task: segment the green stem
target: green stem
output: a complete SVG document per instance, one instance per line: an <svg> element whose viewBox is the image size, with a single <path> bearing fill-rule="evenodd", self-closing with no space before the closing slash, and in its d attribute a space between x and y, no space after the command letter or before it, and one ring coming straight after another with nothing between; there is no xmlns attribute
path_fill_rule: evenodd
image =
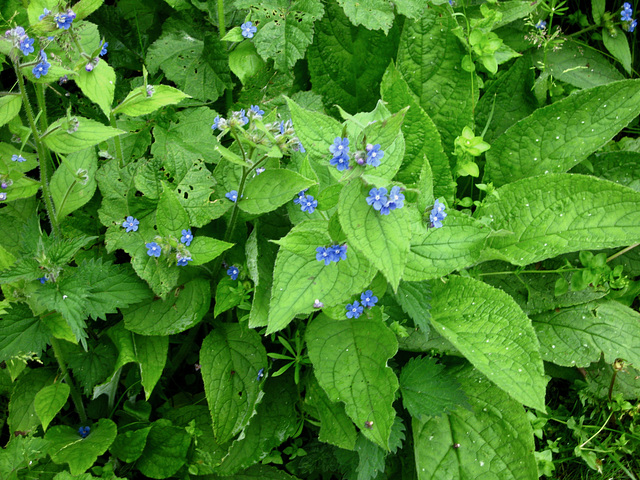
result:
<svg viewBox="0 0 640 480"><path fill-rule="evenodd" d="M58 236L60 231L50 193L48 182L49 175L48 170L48 150L43 144L39 136L31 105L29 101L24 82L19 66L14 62L14 68L18 81L19 88L21 93L23 103L37 151L40 169L40 180L42 187L46 210L54 232Z"/></svg>
<svg viewBox="0 0 640 480"><path fill-rule="evenodd" d="M217 3L218 23L219 33L219 38L222 39L226 34L226 29L224 9L224 0L218 0ZM228 86L225 90L225 103L226 111L229 111L233 103L233 99L232 90Z"/></svg>
<svg viewBox="0 0 640 480"><path fill-rule="evenodd" d="M637 243L627 247L620 251L608 257L606 261L607 263L616 258L624 254L640 245L640 243Z"/></svg>
<svg viewBox="0 0 640 480"><path fill-rule="evenodd" d="M116 157L118 161L120 168L124 168L124 160L121 141L118 134L114 139L116 151ZM112 112L109 119L110 120L110 124L113 128L117 128L116 120L115 118L115 114Z"/></svg>
<svg viewBox="0 0 640 480"><path fill-rule="evenodd" d="M50 340L54 353L56 359L63 374L63 378L70 388L70 392L73 402L83 424L87 422L87 417L81 397L75 386L70 373L67 368L59 341L55 337L51 337Z"/></svg>

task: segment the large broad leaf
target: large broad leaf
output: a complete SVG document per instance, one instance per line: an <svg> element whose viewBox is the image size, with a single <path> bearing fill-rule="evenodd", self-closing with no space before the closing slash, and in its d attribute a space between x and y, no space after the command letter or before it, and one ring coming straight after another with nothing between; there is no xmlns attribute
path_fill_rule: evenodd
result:
<svg viewBox="0 0 640 480"><path fill-rule="evenodd" d="M541 344L541 352L544 359L563 366L585 367L599 359L602 352L606 362L613 363L618 357L636 365L640 365L640 314L630 308L613 301L591 303L557 311L551 311L532 317L532 322Z"/></svg>
<svg viewBox="0 0 640 480"><path fill-rule="evenodd" d="M117 426L111 419L103 418L92 426L89 434L85 439L80 436L77 429L66 425L53 426L44 437L49 442L48 451L54 463L60 464L68 463L71 475L80 475L90 468L95 462L99 456L105 453L117 435Z"/></svg>
<svg viewBox="0 0 640 480"><path fill-rule="evenodd" d="M187 458L187 454L192 441L190 435L186 432L184 428L172 426L170 421L163 419L159 419L151 425L151 429L146 439L145 447L141 455L137 461L136 466L142 474L148 477L159 479L168 478L174 475L185 463Z"/></svg>
<svg viewBox="0 0 640 480"><path fill-rule="evenodd" d="M491 227L495 230L505 230L507 234L490 238L486 244L494 250L487 255L503 259L518 265L525 265L561 254L579 250L593 250L634 244L640 236L640 193L608 181L582 175L554 174L518 181L498 189L500 200L493 198L476 211L477 218L488 218L492 220Z"/></svg>
<svg viewBox="0 0 640 480"><path fill-rule="evenodd" d="M261 384L258 372L268 367L268 360L259 335L253 330L244 330L239 324L223 324L213 330L204 340L200 352L200 363L207 400L212 417L214 434L219 444L223 444L230 440L246 426L255 412L256 405L262 398Z"/></svg>
<svg viewBox="0 0 640 480"><path fill-rule="evenodd" d="M398 385L397 378L387 363L388 359L395 355L398 346L395 336L387 326L379 319L364 317L341 320L334 320L325 315L320 315L309 324L305 336L309 353L318 382L332 402L340 401L344 403L346 412L367 438L383 448L389 451L389 438L396 414L393 403Z"/></svg>
<svg viewBox="0 0 640 480"><path fill-rule="evenodd" d="M49 129L52 133L45 136L43 140L47 147L57 153L66 154L80 151L118 135L125 133L124 131L107 126L96 121L81 117L74 116L71 121L63 117L52 124Z"/></svg>
<svg viewBox="0 0 640 480"><path fill-rule="evenodd" d="M310 180L295 172L285 169L268 169L261 174L257 176L249 182L245 190L244 197L238 201L238 207L247 213L256 214L261 214L274 210L292 199L297 193L314 185L314 181Z"/></svg>
<svg viewBox="0 0 640 480"><path fill-rule="evenodd" d="M485 179L497 185L502 185L519 179L541 174L565 172L609 141L640 113L640 80L625 80L580 91L551 105L537 110L516 124L495 140L486 155Z"/></svg>
<svg viewBox="0 0 640 480"><path fill-rule="evenodd" d="M95 149L91 148L68 155L54 173L50 183L51 194L54 204L58 221L87 203L92 198L97 186L96 180L97 160Z"/></svg>
<svg viewBox="0 0 640 480"><path fill-rule="evenodd" d="M46 347L50 334L49 330L44 323L40 319L35 317L29 307L24 303L13 303L2 315L2 320L0 323L0 362L8 360L12 357L22 353L33 352L39 355Z"/></svg>
<svg viewBox="0 0 640 480"><path fill-rule="evenodd" d="M434 122L441 134L445 151L452 151L454 139L461 134L464 127L473 125L473 107L477 98L477 86L472 90L473 74L463 73L460 66L463 58L467 53L453 32L457 25L449 6L433 6L424 11L419 20L405 22L403 29L397 59L397 67L404 77L412 91L417 97L421 106Z"/></svg>
<svg viewBox="0 0 640 480"><path fill-rule="evenodd" d="M114 97L116 78L115 70L102 59L90 72L83 68L73 78L76 83L83 93L92 101L98 105L106 117L109 118Z"/></svg>
<svg viewBox="0 0 640 480"><path fill-rule="evenodd" d="M371 31L363 27L354 27L336 3L328 3L327 12L322 21L316 23L316 34L314 43L309 47L307 56L313 89L322 95L324 104L329 108L338 105L347 112L354 114L360 111L368 111L373 109L377 100L380 81L387 66L396 53L398 32L397 28L387 36L381 32ZM405 103L401 108L407 107Z"/></svg>
<svg viewBox="0 0 640 480"><path fill-rule="evenodd" d="M466 277L451 276L446 283L432 282L432 295L431 323L438 333L451 342L472 363L492 381L519 402L544 411L546 381L537 337L529 319L509 295L482 282Z"/></svg>
<svg viewBox="0 0 640 480"><path fill-rule="evenodd" d="M613 151L598 153L591 157L589 162L583 162L570 171L572 173L590 174L631 188L640 192L640 152L628 151Z"/></svg>
<svg viewBox="0 0 640 480"><path fill-rule="evenodd" d="M381 87L381 95L391 111L398 111L409 105L402 127L406 148L403 162L396 179L405 183L417 183L426 157L433 171L434 193L436 198L445 197L450 203L453 199L454 185L448 158L443 150L440 135L434 123L424 110L393 63L390 63L382 80Z"/></svg>
<svg viewBox="0 0 640 480"><path fill-rule="evenodd" d="M538 476L534 453L535 447L530 422L523 408L475 370L467 368L455 376L467 395L473 411L461 408L449 415L421 420L414 418L412 425L416 466L419 480L463 480L485 478L499 478L505 480L537 480Z"/></svg>
<svg viewBox="0 0 640 480"><path fill-rule="evenodd" d="M346 235L349 242L354 248L363 253L372 264L382 272L396 291L403 273L408 253L411 233L410 221L413 213L409 211L410 207L406 205L402 208L393 210L387 215L382 215L366 202L370 187L366 187L362 182L356 179L351 182L344 187L341 194L338 208L341 226Z"/></svg>
<svg viewBox="0 0 640 480"><path fill-rule="evenodd" d="M45 431L50 423L57 414L64 406L68 398L70 391L69 384L58 382L43 388L37 393L34 399L34 404L35 410L42 423L43 428Z"/></svg>
<svg viewBox="0 0 640 480"><path fill-rule="evenodd" d="M55 378L54 372L44 368L34 369L28 369L25 374L21 375L14 386L9 404L7 421L10 432L21 431L26 431L34 429L40 425L40 421L36 413L35 406L35 398L38 392L46 386L52 384Z"/></svg>
<svg viewBox="0 0 640 480"><path fill-rule="evenodd" d="M272 333L286 327L296 315L302 313L307 314L314 311L314 303L316 299L328 307L345 304L351 296L362 291L374 277L376 271L358 250L347 245L347 258L327 265L316 259L316 247L329 247L334 243L326 231L326 221L324 231L319 231L316 222L304 222L293 228L286 238L289 245L295 244L301 249L293 251L282 246L278 253L274 271L267 333Z"/></svg>

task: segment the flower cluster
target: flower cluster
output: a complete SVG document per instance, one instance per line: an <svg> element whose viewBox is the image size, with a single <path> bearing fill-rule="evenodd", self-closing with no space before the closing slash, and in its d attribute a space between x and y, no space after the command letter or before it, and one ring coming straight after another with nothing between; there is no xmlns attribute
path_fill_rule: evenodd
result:
<svg viewBox="0 0 640 480"><path fill-rule="evenodd" d="M345 260L347 251L347 245L335 244L327 248L321 246L316 248L316 260L320 261L324 261L325 265L328 265L332 262L337 262L341 260Z"/></svg>
<svg viewBox="0 0 640 480"><path fill-rule="evenodd" d="M47 60L47 55L44 50L40 50L40 62L31 70L36 79L38 79L42 76L47 74L51 65Z"/></svg>
<svg viewBox="0 0 640 480"><path fill-rule="evenodd" d="M56 14L54 17L54 21L56 22L57 28L67 30L69 29L73 21L76 17L76 15L70 8L65 12Z"/></svg>
<svg viewBox="0 0 640 480"><path fill-rule="evenodd" d="M249 39L254 37L254 35L257 31L257 27L253 25L251 21L247 21L241 25L241 33L243 37Z"/></svg>
<svg viewBox="0 0 640 480"><path fill-rule="evenodd" d="M78 433L83 439L87 437L88 436L90 432L90 427L88 426L84 426L86 427L79 427L78 432Z"/></svg>
<svg viewBox="0 0 640 480"><path fill-rule="evenodd" d="M621 12L621 21L626 22L625 26L628 32L633 32L637 25L637 21L632 18L633 10L631 4L627 2L623 3L623 8Z"/></svg>
<svg viewBox="0 0 640 480"><path fill-rule="evenodd" d="M139 220L136 219L132 216L128 216L122 224L122 227L125 228L127 233L134 231L134 232L138 230Z"/></svg>
<svg viewBox="0 0 640 480"><path fill-rule="evenodd" d="M236 190L232 190L225 194L225 197L234 203L237 202L238 197L238 193Z"/></svg>
<svg viewBox="0 0 640 480"><path fill-rule="evenodd" d="M333 155L333 157L329 164L336 167L338 171L343 171L349 167L349 142L348 138L335 137L333 144L328 148Z"/></svg>
<svg viewBox="0 0 640 480"><path fill-rule="evenodd" d="M185 246L189 246L193 238L191 230L182 230L182 235L180 239L181 243L176 246L176 256L177 266L187 266L189 261L193 261L188 250L186 250ZM163 245L159 244L158 241L162 241L161 237L156 237L157 241L146 243L145 246L148 249L147 254L151 257L159 257L162 253ZM169 251L173 250L170 244L166 244L164 245ZM138 225L134 225L136 230ZM129 217L128 220L133 217Z"/></svg>
<svg viewBox="0 0 640 480"><path fill-rule="evenodd" d="M436 200L433 208L430 214L430 218L431 226L435 228L442 228L442 221L447 215L444 210L445 210L445 205L438 200Z"/></svg>
<svg viewBox="0 0 640 480"><path fill-rule="evenodd" d="M228 268L227 273L233 281L237 279L239 274L239 270L238 267L234 266L232 266Z"/></svg>
<svg viewBox="0 0 640 480"><path fill-rule="evenodd" d="M23 55L27 56L35 51L33 46L36 39L29 38L24 28L20 26L18 26L5 32L5 37L12 39L13 45L21 51Z"/></svg>
<svg viewBox="0 0 640 480"><path fill-rule="evenodd" d="M299 191L297 198L293 200L294 203L300 205L302 211L310 214L314 212L318 205L318 203L313 196L304 194L308 190L306 189L300 192Z"/></svg>
<svg viewBox="0 0 640 480"><path fill-rule="evenodd" d="M227 119L219 116L219 115L215 117L211 129L216 130L225 131L234 126L243 126L249 123L249 117L259 119L261 119L265 112L256 105L251 105L248 111L243 110L232 112L231 116Z"/></svg>
<svg viewBox="0 0 640 480"><path fill-rule="evenodd" d="M375 296L371 290L367 290L361 294L361 300L362 304L355 300L352 304L348 304L346 307L347 312L346 313L347 318L358 318L363 312L365 307L372 308L378 302L378 298Z"/></svg>
<svg viewBox="0 0 640 480"><path fill-rule="evenodd" d="M5 190L13 184L13 181L10 179L2 177L0 177L0 189ZM0 191L0 201L6 201L7 199L7 192L2 191L1 193Z"/></svg>
<svg viewBox="0 0 640 480"><path fill-rule="evenodd" d="M405 198L401 192L401 188L398 186L394 186L389 193L386 188L382 187L379 189L373 188L369 191L369 195L366 199L368 205L373 206L374 210L379 211L381 215L388 215L393 210L398 209L403 207Z"/></svg>

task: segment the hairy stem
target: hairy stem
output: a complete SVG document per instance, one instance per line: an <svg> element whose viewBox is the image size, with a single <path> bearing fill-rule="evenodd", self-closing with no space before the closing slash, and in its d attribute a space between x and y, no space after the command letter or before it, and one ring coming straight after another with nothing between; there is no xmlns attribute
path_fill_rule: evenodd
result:
<svg viewBox="0 0 640 480"><path fill-rule="evenodd" d="M56 359L63 374L63 378L70 388L70 393L77 412L79 415L82 423L86 423L87 417L81 397L75 386L70 373L67 368L59 341L55 337L51 337L50 340L54 353Z"/></svg>

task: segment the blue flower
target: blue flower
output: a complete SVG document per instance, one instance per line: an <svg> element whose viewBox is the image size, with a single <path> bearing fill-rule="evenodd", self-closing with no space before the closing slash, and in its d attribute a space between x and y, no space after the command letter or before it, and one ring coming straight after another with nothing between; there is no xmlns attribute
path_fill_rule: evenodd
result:
<svg viewBox="0 0 640 480"><path fill-rule="evenodd" d="M337 262L341 260L346 260L347 245L342 245L337 244L330 246L329 251L332 261Z"/></svg>
<svg viewBox="0 0 640 480"><path fill-rule="evenodd" d="M539 20L535 26L536 29L541 30L545 29L547 25L547 22L543 20Z"/></svg>
<svg viewBox="0 0 640 480"><path fill-rule="evenodd" d="M7 193L5 192L1 192L0 195L0 201L5 201L7 198Z"/></svg>
<svg viewBox="0 0 640 480"><path fill-rule="evenodd" d="M401 192L401 188L398 186L394 186L391 190L388 201L387 206L390 210L394 210L397 208L402 208L404 204L405 196Z"/></svg>
<svg viewBox="0 0 640 480"><path fill-rule="evenodd" d="M631 4L627 2L626 1L623 5L623 9L621 12L621 20L624 21L632 21L632 17L633 11Z"/></svg>
<svg viewBox="0 0 640 480"><path fill-rule="evenodd" d="M214 119L214 122L211 128L214 129L214 130L219 128L220 126L220 116L216 116Z"/></svg>
<svg viewBox="0 0 640 480"><path fill-rule="evenodd" d="M49 69L51 65L47 60L47 56L44 50L40 50L40 54L41 62L36 65L32 70L33 75L38 79L42 76L47 74Z"/></svg>
<svg viewBox="0 0 640 480"><path fill-rule="evenodd" d="M88 426L84 426L86 427L79 427L78 432L78 433L83 439L87 437L88 436L90 432L90 427Z"/></svg>
<svg viewBox="0 0 640 480"><path fill-rule="evenodd" d="M251 105L249 112L250 112L255 116L260 116L264 115L264 111L260 109L260 107L256 105Z"/></svg>
<svg viewBox="0 0 640 480"><path fill-rule="evenodd" d="M374 296L372 290L368 290L361 294L361 298L362 304L363 306L371 308L372 307L378 302L378 297Z"/></svg>
<svg viewBox="0 0 640 480"><path fill-rule="evenodd" d="M193 239L193 237L192 233L190 229L189 230L183 229L181 233L182 233L182 235L180 241L188 247Z"/></svg>
<svg viewBox="0 0 640 480"><path fill-rule="evenodd" d="M637 26L637 20L633 19L630 23L627 28L627 31L631 33L632 32L634 31L636 26Z"/></svg>
<svg viewBox="0 0 640 480"><path fill-rule="evenodd" d="M316 250L316 260L325 262L325 266L330 264L332 260L331 250L324 247L317 247Z"/></svg>
<svg viewBox="0 0 640 480"><path fill-rule="evenodd" d="M35 40L26 36L21 39L19 43L19 47L23 54L24 55L26 56L33 52L34 52L34 47L33 47Z"/></svg>
<svg viewBox="0 0 640 480"><path fill-rule="evenodd" d="M366 200L368 205L372 205L375 210L380 211L382 207L386 205L388 200L386 196L387 194L387 189L383 187L379 189L373 188L369 191L369 196Z"/></svg>
<svg viewBox="0 0 640 480"><path fill-rule="evenodd" d="M349 142L348 138L335 137L333 144L329 148L330 152L336 156L338 156L349 153Z"/></svg>
<svg viewBox="0 0 640 480"><path fill-rule="evenodd" d="M105 43L101 44L101 50L99 54L99 56L103 56L107 54L107 48L109 44L107 43L109 42L103 42Z"/></svg>
<svg viewBox="0 0 640 480"><path fill-rule="evenodd" d="M68 30L70 27L73 21L76 17L76 14L72 10L68 9L65 13L59 13L54 16L54 20L57 24L57 28L62 29Z"/></svg>
<svg viewBox="0 0 640 480"><path fill-rule="evenodd" d="M256 381L260 381L264 376L264 368L261 368L258 372Z"/></svg>
<svg viewBox="0 0 640 480"><path fill-rule="evenodd" d="M349 159L347 155L338 155L340 156L333 157L330 162L330 166L331 165L336 167L338 171L343 171L349 168Z"/></svg>
<svg viewBox="0 0 640 480"><path fill-rule="evenodd" d="M245 38L253 38L255 33L257 32L257 27L256 27L252 24L253 23L249 21L247 22L246 22L241 25L242 35Z"/></svg>
<svg viewBox="0 0 640 480"><path fill-rule="evenodd" d="M302 143L299 142L298 144L299 150L302 153L306 153L306 151L302 144Z"/></svg>
<svg viewBox="0 0 640 480"><path fill-rule="evenodd" d="M26 159L21 155L13 154L11 158L12 161L22 163L22 162L26 162Z"/></svg>
<svg viewBox="0 0 640 480"><path fill-rule="evenodd" d="M363 312L364 308L360 305L358 301L354 301L353 304L348 304L346 307L347 312L346 313L347 318L358 318Z"/></svg>
<svg viewBox="0 0 640 480"><path fill-rule="evenodd" d="M231 266L227 271L227 273L233 281L237 279L239 274L239 270L237 267L233 266Z"/></svg>
<svg viewBox="0 0 640 480"><path fill-rule="evenodd" d="M262 173L266 170L264 167L260 167L258 168L257 168L255 172L257 174L255 175L260 175Z"/></svg>
<svg viewBox="0 0 640 480"><path fill-rule="evenodd" d="M131 216L128 216L124 222L122 223L122 227L125 228L127 233L133 231L135 231L134 232L138 230L139 220L138 220Z"/></svg>
<svg viewBox="0 0 640 480"><path fill-rule="evenodd" d="M313 213L318 204L317 200L315 200L313 196L309 195L306 195L300 202L302 212Z"/></svg>
<svg viewBox="0 0 640 480"><path fill-rule="evenodd" d="M298 197L292 201L296 204L302 205L302 203L305 199L306 196L305 193L308 189L304 189L298 193Z"/></svg>
<svg viewBox="0 0 640 480"><path fill-rule="evenodd" d="M40 22L52 12L45 7L43 11L45 13L41 14L38 18Z"/></svg>
<svg viewBox="0 0 640 480"><path fill-rule="evenodd" d="M47 279L47 278L43 276L43 277L38 278L38 279L42 285L43 284L46 283Z"/></svg>
<svg viewBox="0 0 640 480"><path fill-rule="evenodd" d="M370 149L366 149L368 150L367 155L367 164L373 167L377 167L380 165L380 161L384 156L384 151L380 151L380 144L377 144Z"/></svg>
<svg viewBox="0 0 640 480"><path fill-rule="evenodd" d="M178 254L177 255L177 266L187 266L189 261L192 261L192 258L187 256L182 256Z"/></svg>
<svg viewBox="0 0 640 480"><path fill-rule="evenodd" d="M225 194L225 197L231 201L234 202L236 202L238 198L238 192L235 190L231 190L231 191Z"/></svg>
<svg viewBox="0 0 640 480"><path fill-rule="evenodd" d="M241 124L246 125L249 121L249 120L244 109L241 109L240 112L235 112L239 114L240 119L243 123Z"/></svg>
<svg viewBox="0 0 640 480"><path fill-rule="evenodd" d="M283 121L281 121L279 127L280 134L283 135L285 130L284 125L285 127L285 122Z"/></svg>
<svg viewBox="0 0 640 480"><path fill-rule="evenodd" d="M436 200L433 208L430 214L430 220L432 227L437 228L442 228L442 220L448 215L444 212L445 208L445 205Z"/></svg>
<svg viewBox="0 0 640 480"><path fill-rule="evenodd" d="M161 247L155 242L149 242L151 243L146 243L145 246L148 250L147 255L152 256L159 257L161 254Z"/></svg>

